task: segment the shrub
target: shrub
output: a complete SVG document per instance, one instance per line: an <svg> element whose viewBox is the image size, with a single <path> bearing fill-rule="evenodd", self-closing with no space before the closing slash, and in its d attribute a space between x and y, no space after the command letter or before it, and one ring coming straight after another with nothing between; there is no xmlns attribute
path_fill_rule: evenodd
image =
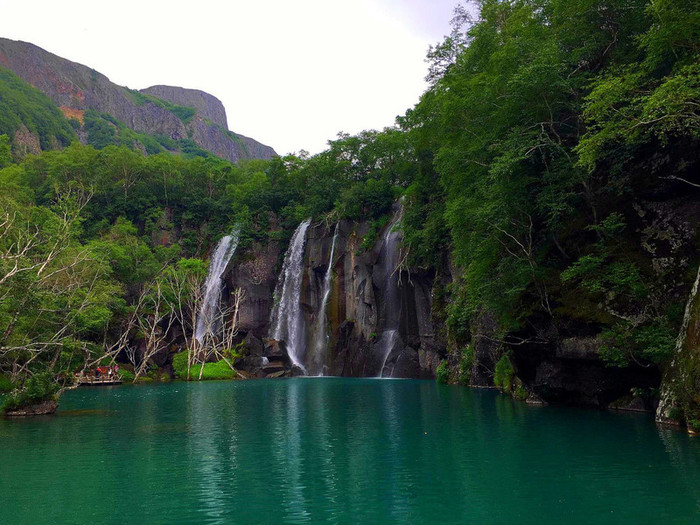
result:
<svg viewBox="0 0 700 525"><path fill-rule="evenodd" d="M8 376L3 374L0 374L0 393L10 392L13 388L13 385Z"/></svg>
<svg viewBox="0 0 700 525"><path fill-rule="evenodd" d="M23 124L32 132L38 135L42 149L51 149L55 139L59 144L66 146L77 139L74 129L58 108L46 95L36 88L25 82L9 70L0 67L0 133L13 137L16 130Z"/></svg>
<svg viewBox="0 0 700 525"><path fill-rule="evenodd" d="M494 384L502 390L509 393L511 392L514 375L514 370L508 354L504 354L496 364L494 374Z"/></svg>
<svg viewBox="0 0 700 525"><path fill-rule="evenodd" d="M378 237L380 232L389 221L389 216L384 216L372 221L372 222L367 233L363 238L360 247L359 252L366 252L371 251Z"/></svg>
<svg viewBox="0 0 700 525"><path fill-rule="evenodd" d="M135 374L130 370L120 367L119 372L119 374L124 382L133 382L135 378Z"/></svg>
<svg viewBox="0 0 700 525"><path fill-rule="evenodd" d="M448 383L449 379L449 375L448 364L446 360L443 360L437 368L436 371L436 381L440 384L444 384Z"/></svg>
<svg viewBox="0 0 700 525"><path fill-rule="evenodd" d="M474 350L472 346L468 345L462 349L461 354L459 366L459 383L464 385L468 385L471 380L472 371L474 360Z"/></svg>
<svg viewBox="0 0 700 525"><path fill-rule="evenodd" d="M16 389L9 394L4 398L2 406L0 406L0 412L4 412L7 410L19 408L31 405L46 400L53 398L60 388L58 384L54 382L52 373L45 372L40 374L36 374L26 380L22 388Z"/></svg>

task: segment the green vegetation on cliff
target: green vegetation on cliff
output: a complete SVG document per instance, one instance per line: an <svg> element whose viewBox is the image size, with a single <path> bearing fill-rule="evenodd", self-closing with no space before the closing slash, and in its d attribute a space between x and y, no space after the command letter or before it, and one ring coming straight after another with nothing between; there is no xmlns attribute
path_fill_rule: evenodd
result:
<svg viewBox="0 0 700 525"><path fill-rule="evenodd" d="M502 328L524 340L548 338L542 333L556 331L560 334L599 333L605 342L603 357L612 365L624 366L632 362L664 364L673 347L688 286L688 273L697 262L694 234L682 236L661 203L675 199L678 206L688 206L697 181L700 122L698 112L700 10L695 3L645 0L592 2L486 0L479 2L480 20L472 21L466 11L458 11L453 35L431 53L432 86L400 123L412 139L421 170L408 192L405 228L414 264L431 264L445 237L433 233L447 227L456 264L463 270L453 289L449 323L455 336L483 309L496 313ZM658 230L653 231L647 219L657 213ZM683 217L693 227L699 226L693 217Z"/></svg>
<svg viewBox="0 0 700 525"><path fill-rule="evenodd" d="M69 122L49 98L37 89L26 83L7 69L0 67L0 135L6 135L12 139L23 124L29 131L37 136L42 149L66 146L77 137Z"/></svg>
<svg viewBox="0 0 700 525"><path fill-rule="evenodd" d="M161 99L152 95L140 92L135 90L127 89L128 93L137 105L142 105L148 103L152 103L159 107L166 109L174 114L184 123L188 123L193 118L196 113L196 108L178 105Z"/></svg>

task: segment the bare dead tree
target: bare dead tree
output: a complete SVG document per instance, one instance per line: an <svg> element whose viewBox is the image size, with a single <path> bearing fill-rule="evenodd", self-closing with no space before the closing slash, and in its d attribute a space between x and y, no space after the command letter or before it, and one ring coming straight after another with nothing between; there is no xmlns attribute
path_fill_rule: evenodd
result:
<svg viewBox="0 0 700 525"><path fill-rule="evenodd" d="M166 337L176 318L164 296L163 284L157 278L154 282L144 288L141 295L145 295L143 302L145 306L137 321L139 329L144 336L145 346L139 365L135 370L135 380L139 378L146 370L149 363L155 354L162 349L166 341Z"/></svg>
<svg viewBox="0 0 700 525"><path fill-rule="evenodd" d="M22 218L18 211L0 213L0 304L12 305L7 311L10 319L0 336L0 360L7 362L8 358L12 362L11 371L14 380L21 374L30 374L28 366L41 357L48 360L49 369L55 367L61 353L65 339L74 335L75 323L78 316L83 315L92 304L96 287L106 271L105 266L94 260L88 248L80 248L73 241L74 230L80 215L92 196L92 192L80 189L68 188L59 194L55 202L52 227L47 230ZM45 305L29 308L31 298L39 294L64 297L70 308ZM15 333L20 318L29 329L18 338ZM16 280L23 274L32 274L33 278L24 280L21 289L15 289ZM7 301L14 299L14 304Z"/></svg>
<svg viewBox="0 0 700 525"><path fill-rule="evenodd" d="M235 369L232 357L232 351L239 328L239 316L241 303L246 293L239 287L232 293L230 306L218 308L217 315L208 320L204 328L205 334L201 342L194 339L192 348L188 349L188 381L190 377L191 366L200 365L198 380L202 378L205 363L212 357L225 361L230 368L240 375Z"/></svg>

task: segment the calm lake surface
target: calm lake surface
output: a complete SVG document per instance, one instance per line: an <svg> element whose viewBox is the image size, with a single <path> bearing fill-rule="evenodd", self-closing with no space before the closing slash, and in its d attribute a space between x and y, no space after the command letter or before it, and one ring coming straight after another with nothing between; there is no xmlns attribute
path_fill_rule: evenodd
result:
<svg viewBox="0 0 700 525"><path fill-rule="evenodd" d="M554 407L530 407L493 392L441 385L426 381L322 378L133 386L72 390L62 397L58 416L24 420L0 420L0 523L518 523L700 523L700 441L675 430L658 430L650 415L622 414Z"/></svg>

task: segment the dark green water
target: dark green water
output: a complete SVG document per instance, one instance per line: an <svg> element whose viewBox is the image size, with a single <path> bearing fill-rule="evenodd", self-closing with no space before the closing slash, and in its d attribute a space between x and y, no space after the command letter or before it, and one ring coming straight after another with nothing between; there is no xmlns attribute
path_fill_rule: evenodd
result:
<svg viewBox="0 0 700 525"><path fill-rule="evenodd" d="M529 407L494 393L419 381L338 379L296 379L85 389L66 392L56 417L0 422L0 523L534 523L700 523L700 441L677 431L658 431L651 417L551 407Z"/></svg>

